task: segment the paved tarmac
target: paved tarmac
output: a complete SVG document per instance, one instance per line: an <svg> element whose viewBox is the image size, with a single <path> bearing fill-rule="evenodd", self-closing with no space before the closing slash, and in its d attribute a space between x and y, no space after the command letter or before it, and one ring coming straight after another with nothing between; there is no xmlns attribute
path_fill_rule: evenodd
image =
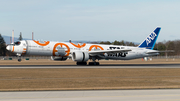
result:
<svg viewBox="0 0 180 101"><path fill-rule="evenodd" d="M92 66L86 65L88 66L84 66L70 65L1 65L0 68L180 68L180 64L115 64L113 65L106 65Z"/></svg>
<svg viewBox="0 0 180 101"><path fill-rule="evenodd" d="M180 101L180 89L160 89L158 90L99 90L81 91L35 91L17 92L0 92L0 101Z"/></svg>
<svg viewBox="0 0 180 101"><path fill-rule="evenodd" d="M154 89L150 90L99 90L79 91L33 91L15 92L0 92L0 101L48 101L180 101L180 89ZM0 68L48 68L180 68L180 64L120 64L117 65L110 65L90 66L86 66L58 65L55 66L51 65L44 66L38 65L29 66L29 65L18 66L18 65L11 66L5 65L7 66L0 66Z"/></svg>

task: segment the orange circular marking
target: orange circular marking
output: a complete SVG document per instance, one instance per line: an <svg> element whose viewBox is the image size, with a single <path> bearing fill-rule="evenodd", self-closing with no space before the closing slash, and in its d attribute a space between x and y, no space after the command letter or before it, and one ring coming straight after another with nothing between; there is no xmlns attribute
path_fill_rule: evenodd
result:
<svg viewBox="0 0 180 101"><path fill-rule="evenodd" d="M92 45L91 47L90 45L89 51L93 50L91 49L94 48L96 49L101 48L99 49L104 50L101 46L97 45Z"/></svg>
<svg viewBox="0 0 180 101"><path fill-rule="evenodd" d="M64 57L69 56L70 50L69 46L63 43L58 43L54 45L53 52L53 56L57 56L55 54L55 52L58 52L58 50L56 50L57 46L61 45L59 46L61 47L65 46L67 49L68 50L64 52L66 52L66 55L62 57ZM59 54L59 56L60 56L60 55Z"/></svg>
<svg viewBox="0 0 180 101"><path fill-rule="evenodd" d="M75 44L70 42L72 45L78 48L81 48L86 46L86 44L84 42L83 45L78 44L78 45Z"/></svg>
<svg viewBox="0 0 180 101"><path fill-rule="evenodd" d="M13 53L14 51L14 45L12 51Z"/></svg>
<svg viewBox="0 0 180 101"><path fill-rule="evenodd" d="M51 42L47 41L44 41L44 43L39 43L39 41L32 40L35 42L35 43L41 46L45 46L49 44Z"/></svg>

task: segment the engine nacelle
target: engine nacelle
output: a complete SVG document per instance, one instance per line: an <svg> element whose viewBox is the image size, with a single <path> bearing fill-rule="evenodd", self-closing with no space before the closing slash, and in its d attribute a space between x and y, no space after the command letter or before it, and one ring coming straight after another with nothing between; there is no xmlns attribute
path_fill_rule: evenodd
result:
<svg viewBox="0 0 180 101"><path fill-rule="evenodd" d="M72 55L72 60L74 61L81 62L85 62L89 60L89 54L87 52L77 51L75 52L73 52Z"/></svg>
<svg viewBox="0 0 180 101"><path fill-rule="evenodd" d="M67 57L61 57L55 56L51 56L51 59L55 61L63 61L67 60Z"/></svg>

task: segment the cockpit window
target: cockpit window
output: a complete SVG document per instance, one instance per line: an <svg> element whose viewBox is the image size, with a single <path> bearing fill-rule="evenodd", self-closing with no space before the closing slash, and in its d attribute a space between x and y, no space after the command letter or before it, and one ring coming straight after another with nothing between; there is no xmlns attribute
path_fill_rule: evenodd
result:
<svg viewBox="0 0 180 101"><path fill-rule="evenodd" d="M18 41L14 43L16 45L20 45L22 43Z"/></svg>
<svg viewBox="0 0 180 101"><path fill-rule="evenodd" d="M21 44L21 43L22 42L19 41L15 42L7 45L12 45L13 46L17 45L17 46Z"/></svg>

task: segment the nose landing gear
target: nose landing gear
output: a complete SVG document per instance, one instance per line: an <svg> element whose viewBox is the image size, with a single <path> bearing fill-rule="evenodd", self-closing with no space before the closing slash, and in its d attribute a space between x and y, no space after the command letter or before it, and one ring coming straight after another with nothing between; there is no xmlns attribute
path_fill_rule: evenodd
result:
<svg viewBox="0 0 180 101"><path fill-rule="evenodd" d="M21 56L21 54L17 54L18 58L18 62L21 62L22 61Z"/></svg>

